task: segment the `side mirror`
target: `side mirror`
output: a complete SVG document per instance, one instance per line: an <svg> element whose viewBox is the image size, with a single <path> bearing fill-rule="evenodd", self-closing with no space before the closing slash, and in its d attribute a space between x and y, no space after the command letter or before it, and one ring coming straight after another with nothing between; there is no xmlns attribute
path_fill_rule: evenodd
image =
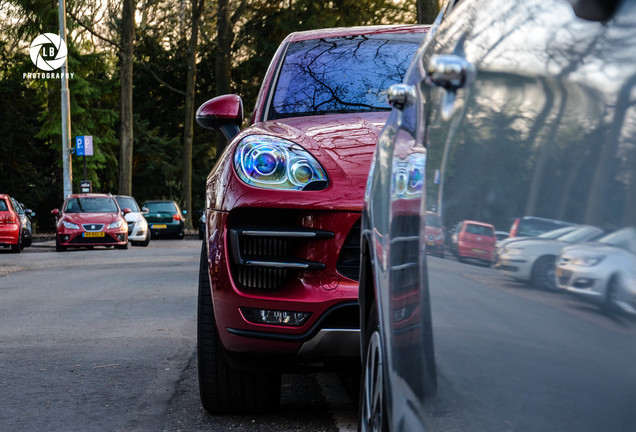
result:
<svg viewBox="0 0 636 432"><path fill-rule="evenodd" d="M60 212L59 209L53 209L51 212L51 214L55 216L55 217L59 217Z"/></svg>
<svg viewBox="0 0 636 432"><path fill-rule="evenodd" d="M149 213L149 209L146 207L142 207L141 212L141 213L145 215Z"/></svg>
<svg viewBox="0 0 636 432"><path fill-rule="evenodd" d="M123 208L122 211L123 214L125 215L132 212L133 211L129 208Z"/></svg>
<svg viewBox="0 0 636 432"><path fill-rule="evenodd" d="M213 130L220 129L228 141L235 137L240 131L240 126L243 120L243 106L241 98L238 95L230 94L217 97L207 101L199 107L196 113L196 120L199 125L207 129Z"/></svg>

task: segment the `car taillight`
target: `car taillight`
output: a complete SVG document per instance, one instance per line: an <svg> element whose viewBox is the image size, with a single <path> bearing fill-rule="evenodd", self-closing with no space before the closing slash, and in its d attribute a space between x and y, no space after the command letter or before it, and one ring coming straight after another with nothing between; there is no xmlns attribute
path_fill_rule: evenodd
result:
<svg viewBox="0 0 636 432"><path fill-rule="evenodd" d="M15 215L11 212L9 212L5 217L4 222L8 224L13 224L17 223L17 219Z"/></svg>
<svg viewBox="0 0 636 432"><path fill-rule="evenodd" d="M510 230L509 237L515 237L517 233L520 220L519 218L516 218L514 221L512 226Z"/></svg>
<svg viewBox="0 0 636 432"><path fill-rule="evenodd" d="M181 214L177 213L173 215L173 220L178 221L182 220Z"/></svg>

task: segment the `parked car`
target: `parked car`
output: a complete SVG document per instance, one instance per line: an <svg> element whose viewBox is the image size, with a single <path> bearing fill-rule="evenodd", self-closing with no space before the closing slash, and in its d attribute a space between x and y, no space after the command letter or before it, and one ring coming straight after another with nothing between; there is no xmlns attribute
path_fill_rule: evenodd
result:
<svg viewBox="0 0 636 432"><path fill-rule="evenodd" d="M23 204L19 202L13 197L11 197L12 204L20 219L21 231L22 238L21 240L22 244L22 248L31 246L33 237L32 218L36 214L31 209L27 209Z"/></svg>
<svg viewBox="0 0 636 432"><path fill-rule="evenodd" d="M128 239L133 246L148 246L151 236L147 221L144 216L144 213L148 214L148 209L141 209L136 201L132 196L116 195L115 198L120 208L127 208L131 211L124 216L128 225Z"/></svg>
<svg viewBox="0 0 636 432"><path fill-rule="evenodd" d="M499 258L502 250L507 246L514 243L522 242L535 239L556 239L573 231L579 226L577 225L571 225L542 233L535 237L509 237L502 240L497 241L495 245L494 258L495 267L501 265Z"/></svg>
<svg viewBox="0 0 636 432"><path fill-rule="evenodd" d="M186 212L181 210L179 206L175 201L169 200L153 200L144 202L142 207L148 210L145 217L149 225L152 238L171 237L180 239L184 239L184 217Z"/></svg>
<svg viewBox="0 0 636 432"><path fill-rule="evenodd" d="M556 289L554 272L556 259L564 247L573 244L599 239L605 233L602 229L592 226L582 225L572 231L555 239L545 238L537 238L530 240L509 243L500 250L498 271L519 280L529 282L537 288L552 291Z"/></svg>
<svg viewBox="0 0 636 432"><path fill-rule="evenodd" d="M56 218L56 251L60 252L65 251L70 247L114 246L119 249L128 249L128 225L124 217L131 210L128 208L120 209L114 197L109 194L102 194L90 193L88 194L72 194L66 197L61 209L55 209L51 212Z"/></svg>
<svg viewBox="0 0 636 432"><path fill-rule="evenodd" d="M4 248L9 247L13 253L20 253L23 247L23 241L21 221L20 216L14 206L14 203L10 196L5 194L0 194L0 247Z"/></svg>
<svg viewBox="0 0 636 432"><path fill-rule="evenodd" d="M200 211L201 214L198 221L198 239L203 240L205 235L206 223L205 215L204 211Z"/></svg>
<svg viewBox="0 0 636 432"><path fill-rule="evenodd" d="M592 300L609 312L617 309L636 315L636 227L627 227L611 233L601 238L597 242L581 244L566 247L562 250L556 265L556 280L558 287Z"/></svg>
<svg viewBox="0 0 636 432"><path fill-rule="evenodd" d="M636 382L633 372L634 323L605 318L559 295L512 289L494 270L466 268L451 261L430 260L425 253L425 209L435 208L445 220L484 220L500 227L521 212L574 223L602 227L632 225L636 217L636 114L635 103L636 57L630 54L636 43L636 2L591 0L447 0L401 83L388 89L393 109L379 139L369 175L362 218L360 288L361 349L364 357L359 426L361 431L493 431L497 430L560 431L629 430L636 420L632 397ZM411 195L408 209L395 193L404 179L395 173L409 158L426 160L424 185Z"/></svg>
<svg viewBox="0 0 636 432"><path fill-rule="evenodd" d="M282 42L262 82L250 126L239 132L243 117L241 97L234 95L220 96L205 103L197 110L197 122L206 128L220 128L230 142L206 181L206 236L202 248L199 287L198 332L198 365L200 394L203 407L211 413L268 411L280 405L281 373L360 364L358 295L360 218L365 184L376 140L390 109L383 92L392 83L399 82L428 27L411 25L328 29L293 33ZM423 183L412 177L396 193L406 196Z"/></svg>
<svg viewBox="0 0 636 432"><path fill-rule="evenodd" d="M444 258L445 254L445 237L444 228L438 214L434 212L428 211L426 213L426 230L425 234L426 238L426 252Z"/></svg>
<svg viewBox="0 0 636 432"><path fill-rule="evenodd" d="M494 247L496 242L495 229L492 224L470 220L465 220L458 226L455 254L460 263L469 260L475 260L489 266L493 263Z"/></svg>
<svg viewBox="0 0 636 432"><path fill-rule="evenodd" d="M539 217L529 216L526 216L514 219L508 236L512 238L517 237L535 237L545 232L568 226L575 225L570 222Z"/></svg>
<svg viewBox="0 0 636 432"><path fill-rule="evenodd" d="M495 235L497 239L497 241L503 240L509 238L509 232L505 231L495 231Z"/></svg>

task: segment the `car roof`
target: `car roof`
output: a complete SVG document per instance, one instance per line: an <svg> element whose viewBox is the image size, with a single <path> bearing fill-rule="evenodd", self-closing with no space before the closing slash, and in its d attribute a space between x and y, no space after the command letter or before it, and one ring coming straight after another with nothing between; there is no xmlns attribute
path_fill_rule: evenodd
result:
<svg viewBox="0 0 636 432"><path fill-rule="evenodd" d="M466 224L478 225L488 227L492 227L494 230L494 226L491 224L483 222L471 220L464 220L463 223Z"/></svg>
<svg viewBox="0 0 636 432"><path fill-rule="evenodd" d="M93 193L85 193L83 194L72 194L67 196L67 199L74 198L113 198L113 195L109 194Z"/></svg>
<svg viewBox="0 0 636 432"><path fill-rule="evenodd" d="M285 38L289 42L294 42L314 39L335 37L380 34L420 33L426 33L431 26L426 25L378 25L374 26L344 27L309 30L292 33Z"/></svg>

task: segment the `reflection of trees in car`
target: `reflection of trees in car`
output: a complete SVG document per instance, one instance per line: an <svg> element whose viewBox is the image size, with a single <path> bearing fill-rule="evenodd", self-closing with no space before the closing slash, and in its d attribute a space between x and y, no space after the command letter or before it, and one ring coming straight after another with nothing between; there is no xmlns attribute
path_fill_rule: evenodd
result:
<svg viewBox="0 0 636 432"><path fill-rule="evenodd" d="M295 42L290 45L275 91L273 106L275 118L303 115L385 110L389 109L384 92L391 84L402 81L413 52L412 46L420 41L421 37L414 37L412 43L403 40L399 41L389 35L376 36L356 36L343 39L328 38L317 40ZM333 68L333 64L338 64L339 68Z"/></svg>

